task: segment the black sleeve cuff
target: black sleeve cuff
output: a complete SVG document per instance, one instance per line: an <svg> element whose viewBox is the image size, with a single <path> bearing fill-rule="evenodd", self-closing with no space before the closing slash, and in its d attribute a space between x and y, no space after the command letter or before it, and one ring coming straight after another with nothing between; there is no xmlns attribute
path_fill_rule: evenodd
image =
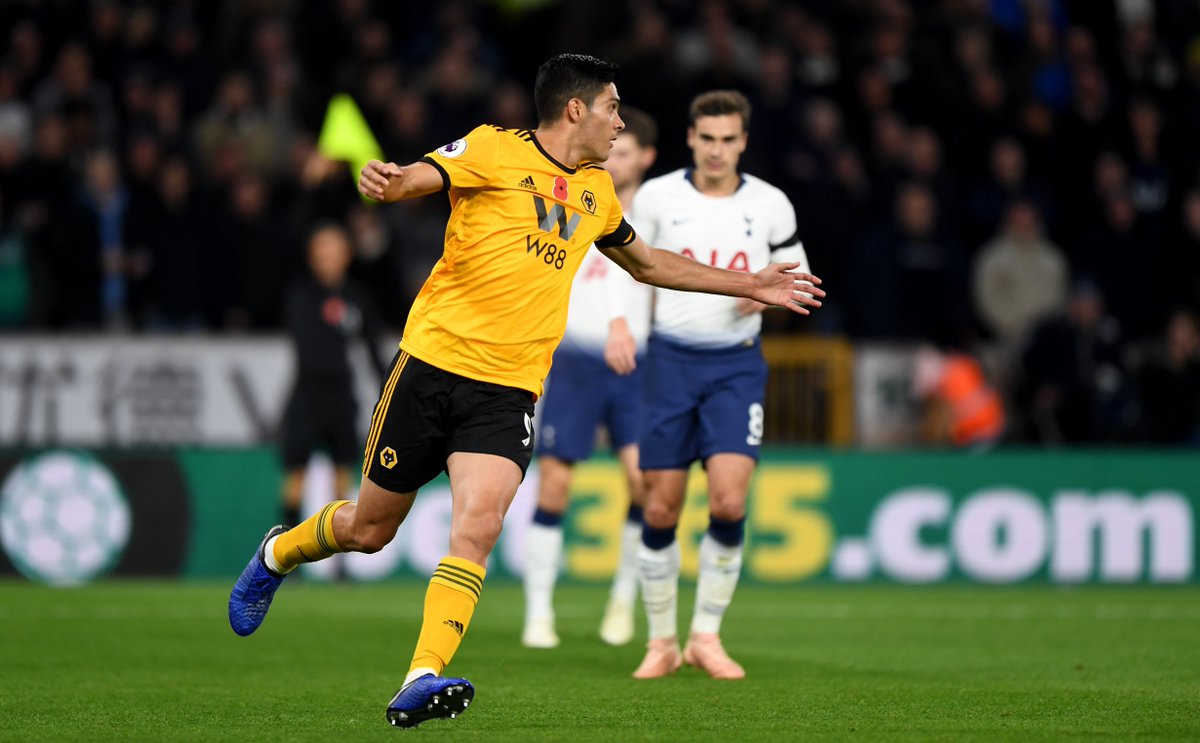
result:
<svg viewBox="0 0 1200 743"><path fill-rule="evenodd" d="M623 218L618 227L611 233L601 237L594 242L597 248L610 248L623 247L632 243L637 236L630 224Z"/></svg>
<svg viewBox="0 0 1200 743"><path fill-rule="evenodd" d="M793 246L801 243L798 231L789 238L778 244L770 244L769 247L771 251Z"/></svg>
<svg viewBox="0 0 1200 743"><path fill-rule="evenodd" d="M431 165L436 169L441 176L443 183L442 191L447 191L451 186L450 177L443 167L435 160L429 156L422 156L421 161Z"/></svg>

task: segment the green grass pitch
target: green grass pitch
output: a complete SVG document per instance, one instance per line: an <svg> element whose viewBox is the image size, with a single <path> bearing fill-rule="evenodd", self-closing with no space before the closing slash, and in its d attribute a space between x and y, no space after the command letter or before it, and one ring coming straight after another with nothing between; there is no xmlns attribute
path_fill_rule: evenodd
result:
<svg viewBox="0 0 1200 743"><path fill-rule="evenodd" d="M74 590L54 590L12 581L0 585L0 741L570 741L929 741L1200 740L1200 592L1193 588L1023 588L845 586L741 587L724 625L725 646L749 671L745 682L716 682L687 667L670 679L637 682L628 676L641 658L641 642L612 650L595 637L606 588L571 584L558 589L560 649L528 651L518 644L523 601L519 585L501 580L487 586L463 647L450 670L471 679L479 689L473 706L457 720L436 720L410 731L390 728L382 711L405 672L419 623L424 584L324 585L297 582L283 587L264 626L251 638L237 638L226 625L227 584L111 582ZM682 622L690 616L692 592L686 586L680 600Z"/></svg>

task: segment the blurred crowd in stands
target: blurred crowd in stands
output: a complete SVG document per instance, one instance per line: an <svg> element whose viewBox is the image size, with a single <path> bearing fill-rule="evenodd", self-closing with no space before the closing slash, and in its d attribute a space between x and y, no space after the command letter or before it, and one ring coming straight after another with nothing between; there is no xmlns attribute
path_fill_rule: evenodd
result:
<svg viewBox="0 0 1200 743"><path fill-rule="evenodd" d="M809 321L773 314L766 330L841 335L857 340L922 341L977 354L1014 412L1006 438L1013 441L1197 443L1200 425L1200 4L1189 0L566 0L419 3L360 0L8 0L0 4L0 323L8 331L255 332L280 330L285 289L304 269L304 238L311 224L331 218L347 225L355 243L354 275L372 292L389 327L401 329L411 298L439 254L447 204L437 197L377 210L358 200L349 167L323 157L315 146L327 102L337 91L353 94L389 160L406 163L484 123L533 128L531 86L537 64L560 50L594 53L619 62L622 99L655 115L662 133L655 175L689 163L684 137L689 98L706 88L738 88L755 104L744 167L790 194L814 271L825 279L830 302Z"/></svg>

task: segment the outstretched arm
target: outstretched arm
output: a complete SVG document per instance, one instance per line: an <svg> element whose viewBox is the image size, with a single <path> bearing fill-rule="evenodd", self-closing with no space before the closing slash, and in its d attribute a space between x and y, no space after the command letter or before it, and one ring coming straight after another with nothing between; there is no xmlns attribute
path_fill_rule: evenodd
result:
<svg viewBox="0 0 1200 743"><path fill-rule="evenodd" d="M361 169L358 184L358 191L365 197L386 203L422 196L441 191L445 185L441 174L430 163L418 162L405 166L399 166L394 163L386 163L376 160L371 160Z"/></svg>
<svg viewBox="0 0 1200 743"><path fill-rule="evenodd" d="M628 246L604 249L603 253L641 282L665 288L750 298L768 305L785 307L800 314L810 314L809 307L821 307L820 297L825 297L825 292L816 286L822 281L812 274L795 271L801 264L797 262L774 263L754 274L731 271L708 266L668 251L651 247L639 236Z"/></svg>

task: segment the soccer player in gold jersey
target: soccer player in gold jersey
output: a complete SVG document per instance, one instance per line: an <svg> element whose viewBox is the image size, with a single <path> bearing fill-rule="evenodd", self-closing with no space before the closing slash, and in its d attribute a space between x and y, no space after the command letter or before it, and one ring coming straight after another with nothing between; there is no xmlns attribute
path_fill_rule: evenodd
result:
<svg viewBox="0 0 1200 743"><path fill-rule="evenodd" d="M651 295L649 286L638 284L596 249L591 249L574 279L564 337L556 350L539 413L540 425L535 435L535 456L539 464L537 503L523 536L523 580L526 609L521 641L526 647L550 649L559 646L553 599L563 551L564 527L576 465L590 457L599 427L604 427L612 451L623 472L630 503L620 533L617 565L599 633L604 642L618 647L633 640L644 500L637 442L640 428L642 379L640 369L650 318ZM627 220L636 225L630 211L636 193L656 156L657 126L649 115L624 104L619 112L625 125L603 166L609 172Z"/></svg>
<svg viewBox="0 0 1200 743"><path fill-rule="evenodd" d="M250 635L261 623L283 577L300 564L348 551L377 552L393 538L423 486L444 470L449 474L453 501L449 550L432 575L425 597L423 621L408 674L385 712L390 723L407 728L430 718L453 717L465 710L475 692L469 680L442 676L466 632L483 585L486 561L500 534L503 520L532 456L532 411L564 328L572 279L592 242L639 281L663 287L744 297L804 314L820 304L819 278L795 271L797 263L774 264L755 274L721 270L648 246L625 221L609 174L600 167L621 129L615 65L584 55L560 54L539 67L533 91L539 122L535 131L482 126L407 166L371 161L361 171L358 187L363 196L387 203L447 191L451 205L443 253L415 301L371 421L358 500L333 502L293 529L271 528L234 586L229 603L230 624L239 635Z"/></svg>

